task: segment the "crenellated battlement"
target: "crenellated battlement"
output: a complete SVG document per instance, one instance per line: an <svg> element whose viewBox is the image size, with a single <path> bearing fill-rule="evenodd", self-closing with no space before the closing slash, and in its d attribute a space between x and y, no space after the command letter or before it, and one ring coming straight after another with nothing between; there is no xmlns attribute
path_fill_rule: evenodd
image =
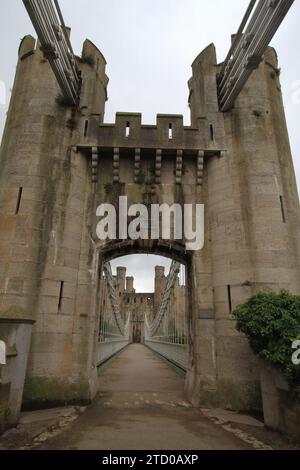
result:
<svg viewBox="0 0 300 470"><path fill-rule="evenodd" d="M121 164L129 155L130 165L135 168L132 177L135 183L139 183L142 170L141 160L154 160L155 182L160 185L165 157L173 157L174 171L174 183L181 184L183 173L183 163L192 156L191 171L193 175L189 182L193 184L202 185L203 179L204 157L211 156L224 156L224 150L219 148L212 135L212 125L205 119L198 119L199 127L184 126L183 115L161 114L157 115L156 125L142 125L142 113L117 113L114 124L99 124L97 116L91 116L84 124L86 132L84 138L86 142L76 146L76 151L87 154L92 160L92 180L95 184L98 180L98 172L99 162L104 155L109 156L113 161L112 177L114 182L120 182Z"/></svg>
<svg viewBox="0 0 300 470"><path fill-rule="evenodd" d="M92 116L85 122L86 130L84 141L79 144L79 146L98 146L104 148L110 148L114 147L125 148L157 148L175 150L180 149L184 150L215 149L215 142L211 139L210 126L206 119L198 120L198 127L186 126L184 124L182 115L157 114L156 125L148 125L142 124L142 113L117 113L115 123L110 124L106 123L99 126L99 122L96 116Z"/></svg>
<svg viewBox="0 0 300 470"><path fill-rule="evenodd" d="M175 149L180 148L197 150L206 146L204 122L202 130L188 126L184 126L182 115L176 115L158 114L157 117L156 125L142 125L142 114L138 113L117 113L115 124L104 124L100 126L98 133L98 138L99 144L103 147L122 147L126 148L130 147Z"/></svg>

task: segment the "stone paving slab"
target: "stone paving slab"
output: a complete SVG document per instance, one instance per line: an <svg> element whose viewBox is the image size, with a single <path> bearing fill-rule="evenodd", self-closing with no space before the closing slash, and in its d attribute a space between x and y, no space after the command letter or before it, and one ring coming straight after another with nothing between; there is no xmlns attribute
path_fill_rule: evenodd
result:
<svg viewBox="0 0 300 470"><path fill-rule="evenodd" d="M186 400L183 392L184 380L160 358L143 345L133 344L125 349L100 371L98 396L92 405L86 408L70 407L23 413L18 427L5 433L0 440L0 449L28 449L103 450L212 450L279 449L290 448L278 434L267 431L261 422L253 417L222 409L195 409Z"/></svg>
<svg viewBox="0 0 300 470"><path fill-rule="evenodd" d="M22 450L26 450L33 449L55 436L59 435L62 431L66 429L85 411L86 407L64 407L45 410L40 410L21 413L21 417L19 423L16 427L5 432L0 439L0 450L13 450L17 449Z"/></svg>
<svg viewBox="0 0 300 470"><path fill-rule="evenodd" d="M126 450L145 449L149 450L236 449L249 449L254 448L208 420L199 410L195 410L186 400L183 392L184 380L162 360L145 346L133 343L112 361L107 368L102 369L99 380L99 395L97 399L68 431L46 443L40 449L75 449L94 450L121 449Z"/></svg>

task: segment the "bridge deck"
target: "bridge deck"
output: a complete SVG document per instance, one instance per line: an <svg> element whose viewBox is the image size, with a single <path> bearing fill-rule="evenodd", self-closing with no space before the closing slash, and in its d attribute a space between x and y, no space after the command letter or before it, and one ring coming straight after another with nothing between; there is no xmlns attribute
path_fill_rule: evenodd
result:
<svg viewBox="0 0 300 470"><path fill-rule="evenodd" d="M121 400L126 398L130 399L133 397L134 401L152 399L156 399L165 401L176 400L184 400L183 390L184 384L183 379L155 354L142 344L130 344L101 376L100 373L99 385L100 393L108 394L115 399Z"/></svg>
<svg viewBox="0 0 300 470"><path fill-rule="evenodd" d="M103 370L99 379L100 395L96 400L76 422L66 431L46 444L41 448L46 449L114 450L119 449L127 450L136 449L162 450L175 449L247 449L246 444L210 421L184 401L183 392L183 379L145 346L137 344L132 344L122 351L107 368Z"/></svg>

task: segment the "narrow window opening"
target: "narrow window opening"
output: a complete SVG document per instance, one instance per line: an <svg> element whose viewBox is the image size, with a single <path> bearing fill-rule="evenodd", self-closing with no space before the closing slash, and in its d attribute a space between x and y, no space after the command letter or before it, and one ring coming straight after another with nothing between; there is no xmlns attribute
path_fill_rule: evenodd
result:
<svg viewBox="0 0 300 470"><path fill-rule="evenodd" d="M84 133L84 137L86 137L88 132L89 122L88 120L85 120Z"/></svg>
<svg viewBox="0 0 300 470"><path fill-rule="evenodd" d="M280 196L280 200L281 210L283 223L286 223L286 218L284 204L283 198L284 197Z"/></svg>
<svg viewBox="0 0 300 470"><path fill-rule="evenodd" d="M64 285L64 281L61 281L60 286L59 298L58 305L58 311L60 312L62 307L63 293Z"/></svg>
<svg viewBox="0 0 300 470"><path fill-rule="evenodd" d="M212 124L210 126L210 135L211 141L214 141L214 128Z"/></svg>
<svg viewBox="0 0 300 470"><path fill-rule="evenodd" d="M125 133L126 137L129 137L130 133L130 122L127 122L126 125L126 129Z"/></svg>
<svg viewBox="0 0 300 470"><path fill-rule="evenodd" d="M229 285L227 286L228 300L229 312L232 313L232 299L231 286Z"/></svg>
<svg viewBox="0 0 300 470"><path fill-rule="evenodd" d="M169 125L169 140L172 140L173 138L173 127L171 123Z"/></svg>
<svg viewBox="0 0 300 470"><path fill-rule="evenodd" d="M16 209L15 214L17 215L19 213L21 202L22 197L23 189L21 186L19 189L17 201L16 205Z"/></svg>

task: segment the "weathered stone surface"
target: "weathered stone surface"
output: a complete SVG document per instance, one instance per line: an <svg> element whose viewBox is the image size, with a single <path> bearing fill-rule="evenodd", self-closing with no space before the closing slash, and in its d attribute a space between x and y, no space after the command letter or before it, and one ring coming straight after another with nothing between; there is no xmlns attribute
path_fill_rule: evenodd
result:
<svg viewBox="0 0 300 470"><path fill-rule="evenodd" d="M91 400L97 391L96 362L98 319L99 274L103 262L114 257L132 253L150 253L171 256L186 264L188 283L188 309L190 330L189 361L186 390L193 403L213 403L233 409L258 410L261 406L257 364L244 338L235 332L231 311L258 291L287 289L296 294L300 293L300 230L299 203L278 78L271 77L271 69L278 66L275 52L269 48L264 61L254 73L239 97L233 110L227 113L219 112L216 82L218 68L215 49L212 44L196 58L192 66L193 75L189 83L190 92L191 126L184 126L181 115L158 115L156 126L142 126L140 113L118 113L114 124L103 123L108 81L103 54L90 42L86 40L78 66L82 71L83 85L79 111L66 107L57 99L59 88L50 68L38 49L34 50L32 38L28 37L22 41L15 82L0 153L0 319L12 324L17 321L34 323L30 345L29 360L22 359L18 387L3 391L0 407L4 409L8 400L14 400L13 416L17 416L26 372L25 403L31 405ZM184 241L168 240L128 243L118 240L105 244L96 240L96 207L103 202L115 202L120 195L128 195L128 203L203 203L205 207L205 245L201 252L185 252ZM8 383L13 383L14 369L4 367ZM97 166L92 168L92 155L97 155ZM4 332L0 322L0 340ZM157 290L165 289L162 281Z"/></svg>

